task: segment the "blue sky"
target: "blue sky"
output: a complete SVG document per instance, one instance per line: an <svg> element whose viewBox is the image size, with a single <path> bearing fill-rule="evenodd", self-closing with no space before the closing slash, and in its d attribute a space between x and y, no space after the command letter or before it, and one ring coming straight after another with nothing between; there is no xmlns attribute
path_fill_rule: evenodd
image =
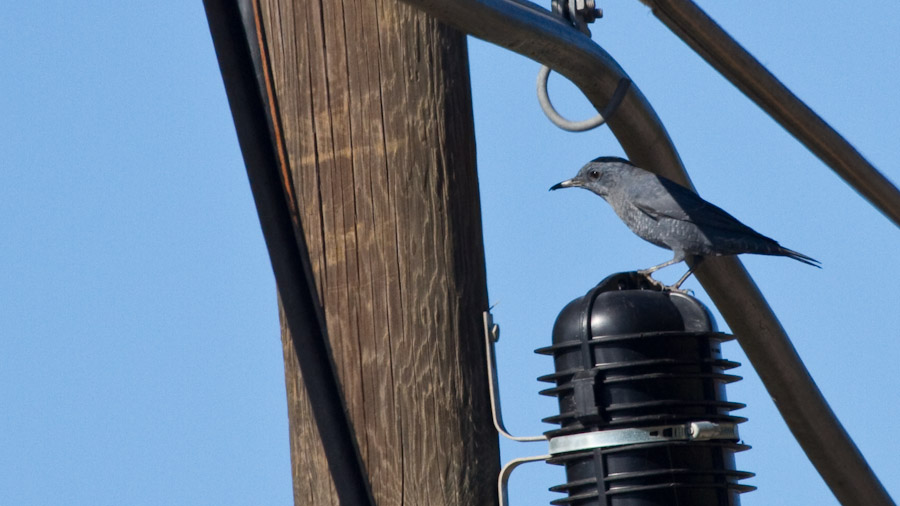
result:
<svg viewBox="0 0 900 506"><path fill-rule="evenodd" d="M0 39L5 67L0 79L0 233L4 239L0 261L0 505L291 504L291 490L283 373L273 278L252 201L201 2L120 3L12 3L0 18ZM899 231L660 24L639 1L600 3L607 16L593 25L594 37L625 69L653 105L671 135L701 195L780 243L823 261L822 271L784 258L743 256L745 262L832 406L892 495L900 497L900 445L891 436L900 408L895 357L900 354ZM661 263L671 254L634 237L600 199L585 191L546 192L550 185L569 177L589 158L623 154L607 129L580 134L562 133L543 118L534 96L535 62L470 38L470 54L490 300L503 331L498 351L506 423L515 434L536 434L551 427L539 421L555 409L535 378L550 371L550 360L531 351L547 344L556 313L606 275ZM900 96L897 91L900 3L870 2L699 2L706 10L893 181L900 182ZM753 449L737 456L738 468L758 473L742 504L837 504L793 439L736 343L726 345L725 357L742 362L743 381L728 386L729 399L748 404L741 436ZM512 475L512 505L543 505L556 496L545 489L564 480L558 468L532 463ZM580 119L593 113L575 88L552 75L550 96L565 114ZM502 443L503 459L544 452L542 447ZM674 266L658 276L672 283L683 271ZM712 305L694 279L690 282L698 298Z"/></svg>

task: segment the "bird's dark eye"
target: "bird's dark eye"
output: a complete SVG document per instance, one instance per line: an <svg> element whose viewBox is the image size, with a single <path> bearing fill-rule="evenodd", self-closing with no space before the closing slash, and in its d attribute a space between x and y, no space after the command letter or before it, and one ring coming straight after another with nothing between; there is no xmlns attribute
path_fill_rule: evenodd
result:
<svg viewBox="0 0 900 506"><path fill-rule="evenodd" d="M600 176L600 172L596 169L591 169L588 173L589 178L593 180L597 180Z"/></svg>

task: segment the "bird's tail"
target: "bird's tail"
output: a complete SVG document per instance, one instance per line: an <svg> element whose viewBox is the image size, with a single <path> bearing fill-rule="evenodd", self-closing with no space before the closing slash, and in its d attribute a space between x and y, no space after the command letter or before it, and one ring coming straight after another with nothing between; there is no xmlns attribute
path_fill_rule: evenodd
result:
<svg viewBox="0 0 900 506"><path fill-rule="evenodd" d="M779 254L785 256L789 257L806 264L819 268L821 268L821 262L813 258L798 252L783 247L779 247Z"/></svg>

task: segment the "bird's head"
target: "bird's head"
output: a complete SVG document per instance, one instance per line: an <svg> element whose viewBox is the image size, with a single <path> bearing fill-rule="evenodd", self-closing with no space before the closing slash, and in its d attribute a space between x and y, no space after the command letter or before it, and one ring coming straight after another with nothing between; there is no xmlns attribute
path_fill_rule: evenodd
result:
<svg viewBox="0 0 900 506"><path fill-rule="evenodd" d="M616 157L600 157L588 163L581 168L575 177L557 184L550 188L551 191L563 188L580 187L589 190L602 197L606 197L609 193L611 188L615 185L619 174L623 169L633 167L631 163L624 159Z"/></svg>

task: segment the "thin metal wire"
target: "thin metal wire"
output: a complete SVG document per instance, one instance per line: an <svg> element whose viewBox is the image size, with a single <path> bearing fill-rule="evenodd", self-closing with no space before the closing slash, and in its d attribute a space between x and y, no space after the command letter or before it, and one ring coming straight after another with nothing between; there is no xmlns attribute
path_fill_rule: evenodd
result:
<svg viewBox="0 0 900 506"><path fill-rule="evenodd" d="M526 463L544 461L552 457L553 456L549 454L544 455L525 457L513 459L506 463L501 470L498 477L498 494L502 506L509 506L508 495L508 482L512 471L521 465Z"/></svg>
<svg viewBox="0 0 900 506"><path fill-rule="evenodd" d="M498 384L498 378L496 368L496 355L494 343L499 337L499 328L494 324L492 314L488 311L483 311L483 317L484 331L487 362L487 372L492 413L492 417L495 428L499 434L511 440L519 442L528 442L547 441L547 437L543 435L535 436L513 436L505 427L502 417Z"/></svg>
<svg viewBox="0 0 900 506"><path fill-rule="evenodd" d="M558 113L552 104L548 94L548 79L551 69L544 64L538 73L537 82L537 92L538 100L542 110L552 123L562 129L571 132L584 132L602 125L613 115L625 96L631 83L630 79L624 78L620 80L610 101L602 111L592 118L580 121L572 121L565 118Z"/></svg>

